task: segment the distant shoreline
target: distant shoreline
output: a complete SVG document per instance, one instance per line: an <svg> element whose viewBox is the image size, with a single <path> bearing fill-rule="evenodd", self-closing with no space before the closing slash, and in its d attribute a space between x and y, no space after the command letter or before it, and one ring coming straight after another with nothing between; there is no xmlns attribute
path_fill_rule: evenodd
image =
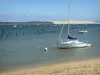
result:
<svg viewBox="0 0 100 75"><path fill-rule="evenodd" d="M68 24L68 21L31 21L29 22L0 22L0 25L17 25L24 24L22 25L33 24ZM97 21L69 21L70 24L100 24L100 22L99 21L95 22Z"/></svg>

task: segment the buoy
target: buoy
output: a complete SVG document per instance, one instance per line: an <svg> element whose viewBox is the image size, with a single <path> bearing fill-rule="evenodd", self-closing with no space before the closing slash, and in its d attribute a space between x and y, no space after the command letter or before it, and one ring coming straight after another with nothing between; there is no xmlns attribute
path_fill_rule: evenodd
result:
<svg viewBox="0 0 100 75"><path fill-rule="evenodd" d="M48 49L46 46L44 50L47 51Z"/></svg>

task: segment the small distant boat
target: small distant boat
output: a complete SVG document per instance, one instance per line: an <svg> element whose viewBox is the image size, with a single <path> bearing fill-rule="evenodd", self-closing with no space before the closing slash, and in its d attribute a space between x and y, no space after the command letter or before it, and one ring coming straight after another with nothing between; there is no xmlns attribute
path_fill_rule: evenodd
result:
<svg viewBox="0 0 100 75"><path fill-rule="evenodd" d="M86 30L82 30L78 31L80 33L84 33L89 31Z"/></svg>
<svg viewBox="0 0 100 75"><path fill-rule="evenodd" d="M17 25L13 25L13 27L17 27Z"/></svg>
<svg viewBox="0 0 100 75"><path fill-rule="evenodd" d="M31 26L30 24L29 26Z"/></svg>
<svg viewBox="0 0 100 75"><path fill-rule="evenodd" d="M84 33L88 32L87 29L87 24L86 24L84 29L77 32L81 33Z"/></svg>

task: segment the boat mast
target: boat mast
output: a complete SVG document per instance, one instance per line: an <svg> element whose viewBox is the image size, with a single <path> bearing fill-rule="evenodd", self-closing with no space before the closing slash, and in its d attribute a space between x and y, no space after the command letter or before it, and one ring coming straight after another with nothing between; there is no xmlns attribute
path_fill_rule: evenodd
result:
<svg viewBox="0 0 100 75"><path fill-rule="evenodd" d="M70 33L70 21L69 23L70 17L70 0L68 0L68 36ZM69 40L69 39L68 38L68 40Z"/></svg>

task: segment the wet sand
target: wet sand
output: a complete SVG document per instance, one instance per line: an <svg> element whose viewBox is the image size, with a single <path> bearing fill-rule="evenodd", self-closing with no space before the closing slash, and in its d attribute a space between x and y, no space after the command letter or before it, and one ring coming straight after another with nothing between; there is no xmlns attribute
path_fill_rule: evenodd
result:
<svg viewBox="0 0 100 75"><path fill-rule="evenodd" d="M30 67L32 68L26 68L14 70L12 70L6 71L8 70L4 71L0 71L0 75L100 75L100 58L95 58L97 59L84 60L72 61L68 62L64 62L56 64L48 65L43 66L34 68Z"/></svg>

